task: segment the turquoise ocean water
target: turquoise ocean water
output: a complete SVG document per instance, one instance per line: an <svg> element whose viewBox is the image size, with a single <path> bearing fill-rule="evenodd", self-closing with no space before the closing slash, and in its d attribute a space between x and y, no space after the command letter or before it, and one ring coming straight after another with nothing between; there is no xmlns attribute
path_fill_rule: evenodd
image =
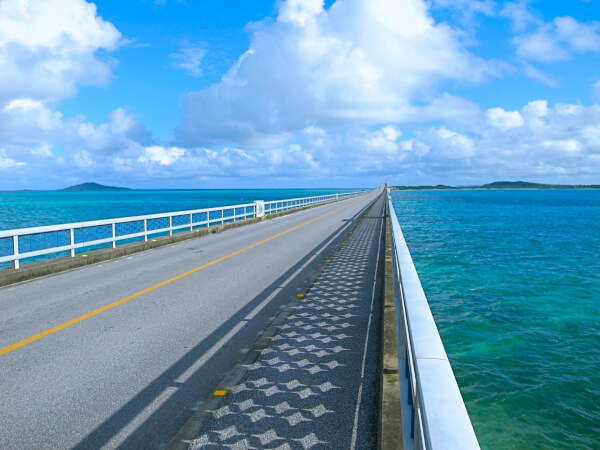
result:
<svg viewBox="0 0 600 450"><path fill-rule="evenodd" d="M394 191L392 195L397 213L481 445L485 449L600 448L600 228L600 191ZM174 211L243 203L259 199L270 200L316 195L342 190L215 190L80 192L26 192L0 193L0 229L6 229Z"/></svg>
<svg viewBox="0 0 600 450"><path fill-rule="evenodd" d="M232 190L142 190L120 191L41 191L19 192L0 192L0 230L11 229L85 221L180 211L247 203L251 203L255 200L263 200L267 201L355 191L361 189L276 189Z"/></svg>
<svg viewBox="0 0 600 450"><path fill-rule="evenodd" d="M481 446L485 449L559 449L600 448L600 190L480 191L456 191L394 191L392 195L395 208Z"/></svg>
<svg viewBox="0 0 600 450"><path fill-rule="evenodd" d="M4 230L105 219L182 211L250 203L256 200L271 201L361 190L359 189L281 189L235 190L162 190L100 191L42 191L20 192L0 192L0 230ZM26 236L19 238L21 252L59 246L68 244L69 238L68 232L56 232L43 235ZM0 238L0 256L13 255L12 238ZM21 260L21 264L63 256L67 256L69 252L63 252ZM110 245L104 244L98 246L81 248L77 252L84 252ZM94 236L79 235L77 230L74 239L91 240ZM0 263L0 270L10 268L10 262ZM96 240L107 236L95 235Z"/></svg>

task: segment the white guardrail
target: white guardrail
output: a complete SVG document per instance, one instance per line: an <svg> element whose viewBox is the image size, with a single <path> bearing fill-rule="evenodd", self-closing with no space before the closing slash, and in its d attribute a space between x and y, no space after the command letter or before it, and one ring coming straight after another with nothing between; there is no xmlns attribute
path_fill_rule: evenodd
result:
<svg viewBox="0 0 600 450"><path fill-rule="evenodd" d="M20 260L69 251L72 258L78 250L109 243L114 249L118 242L140 238L146 242L150 236L161 234L172 234L179 231L191 230L264 215L325 202L334 201L361 194L364 192L350 192L272 201L256 201L252 203L185 211L110 219L0 231L0 263L11 262L14 269L20 269Z"/></svg>
<svg viewBox="0 0 600 450"><path fill-rule="evenodd" d="M392 253L397 336L404 449L459 449L463 450L480 448L463 400L424 292L403 235L390 198L388 199L392 234Z"/></svg>

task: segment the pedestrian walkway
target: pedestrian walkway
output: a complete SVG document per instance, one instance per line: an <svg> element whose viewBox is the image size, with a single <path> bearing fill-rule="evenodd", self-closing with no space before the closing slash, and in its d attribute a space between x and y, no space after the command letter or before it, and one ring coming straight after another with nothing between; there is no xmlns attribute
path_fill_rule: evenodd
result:
<svg viewBox="0 0 600 450"><path fill-rule="evenodd" d="M216 448L249 449L254 448L285 449L377 448L380 372L380 319L385 203L382 195L331 257L326 267L255 362L247 367L247 372L238 384L221 393L226 395L200 434L192 443L193 449Z"/></svg>

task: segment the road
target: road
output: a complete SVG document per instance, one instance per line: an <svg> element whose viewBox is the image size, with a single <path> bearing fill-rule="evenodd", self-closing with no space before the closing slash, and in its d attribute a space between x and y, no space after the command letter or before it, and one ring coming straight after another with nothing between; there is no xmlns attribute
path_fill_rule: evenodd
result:
<svg viewBox="0 0 600 450"><path fill-rule="evenodd" d="M353 223L379 193L373 192L364 196L314 208L278 218L115 260L0 289L0 449L44 448L163 448L228 372L237 363L272 319L305 285L310 276L323 262L321 257Z"/></svg>

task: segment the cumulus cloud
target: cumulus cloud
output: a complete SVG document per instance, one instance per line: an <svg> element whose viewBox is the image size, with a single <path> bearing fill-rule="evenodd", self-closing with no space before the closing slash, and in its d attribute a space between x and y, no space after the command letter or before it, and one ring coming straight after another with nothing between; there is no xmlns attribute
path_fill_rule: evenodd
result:
<svg viewBox="0 0 600 450"><path fill-rule="evenodd" d="M208 145L228 140L247 145L248 140L303 129L309 126L323 127L352 124L372 124L407 120L413 102L424 99L441 83L451 80L478 82L489 76L495 68L493 64L479 59L465 49L457 32L445 24L435 23L424 0L339 0L326 10L321 0L287 0L280 4L277 20L254 26L249 48L218 83L199 91L186 94L183 98L181 123L177 131L178 143L185 146Z"/></svg>
<svg viewBox="0 0 600 450"><path fill-rule="evenodd" d="M542 24L531 31L525 31L517 34L513 40L518 55L525 60L549 63L569 60L574 53L600 52L600 22L580 22L571 17L557 17L550 22ZM516 29L523 30L520 24ZM517 23L522 20L517 17Z"/></svg>
<svg viewBox="0 0 600 450"><path fill-rule="evenodd" d="M138 161L141 163L156 163L162 166L170 166L183 156L186 152L184 149L176 147L167 148L159 146L152 146L144 149L144 152L139 156Z"/></svg>
<svg viewBox="0 0 600 450"><path fill-rule="evenodd" d="M109 153L113 153L127 147L131 141L141 144L149 144L152 140L150 133L142 123L138 121L135 115L129 112L124 108L118 108L109 115L109 122L104 124L97 125L89 122L81 122L72 124L74 139L79 139L86 148Z"/></svg>
<svg viewBox="0 0 600 450"><path fill-rule="evenodd" d="M439 164L444 164L444 172L447 177L471 178L478 181L506 177L534 178L552 180L554 176L574 177L587 175L591 181L600 174L600 105L585 106L559 103L551 107L546 100L531 101L518 111L508 111L498 108L492 108L485 112L485 121L481 121L464 134L444 127L433 128L419 134L413 139L428 147L429 151L418 158L411 159L411 167L419 167L433 177ZM452 155L462 161L452 164Z"/></svg>
<svg viewBox="0 0 600 450"><path fill-rule="evenodd" d="M516 127L520 127L524 124L524 120L519 111L506 111L501 108L492 108L487 111L487 117L490 124L495 127L505 130Z"/></svg>
<svg viewBox="0 0 600 450"><path fill-rule="evenodd" d="M43 101L53 101L74 95L77 84L103 84L109 79L111 71L111 62L97 55L98 50L113 50L120 45L121 35L115 27L97 15L95 5L82 0L5 0L0 3L0 104L15 99L24 98Z"/></svg>
<svg viewBox="0 0 600 450"><path fill-rule="evenodd" d="M12 168L24 166L27 164L23 162L21 162L15 161L15 160L7 156L6 152L4 149L0 149L0 170L8 169L12 169Z"/></svg>

